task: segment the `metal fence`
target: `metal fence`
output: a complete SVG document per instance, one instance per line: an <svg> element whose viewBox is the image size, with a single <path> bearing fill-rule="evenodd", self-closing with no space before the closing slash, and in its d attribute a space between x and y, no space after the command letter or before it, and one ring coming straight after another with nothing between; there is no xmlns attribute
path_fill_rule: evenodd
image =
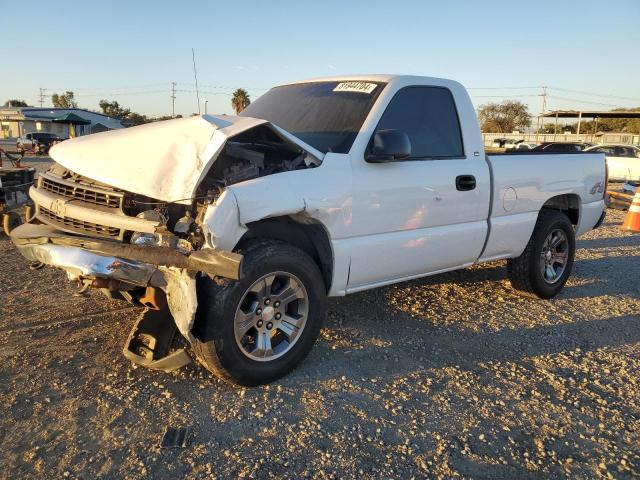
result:
<svg viewBox="0 0 640 480"><path fill-rule="evenodd" d="M547 142L585 142L597 144L640 144L640 135L635 134L617 133L591 134L566 134L562 133L552 134L540 134L532 133L528 134L484 133L482 134L484 146L491 146L495 139L502 138L538 143Z"/></svg>

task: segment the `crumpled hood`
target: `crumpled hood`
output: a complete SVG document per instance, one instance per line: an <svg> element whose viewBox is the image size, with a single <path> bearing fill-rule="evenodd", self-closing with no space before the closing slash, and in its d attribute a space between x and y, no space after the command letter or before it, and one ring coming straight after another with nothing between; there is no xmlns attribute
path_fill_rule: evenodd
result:
<svg viewBox="0 0 640 480"><path fill-rule="evenodd" d="M50 149L50 156L58 163L76 173L121 189L163 201L189 204L197 187L221 151L228 138L259 125L269 123L264 120L246 117L203 115L164 121L79 137L62 142ZM286 138L321 159L324 155L277 126L270 125Z"/></svg>

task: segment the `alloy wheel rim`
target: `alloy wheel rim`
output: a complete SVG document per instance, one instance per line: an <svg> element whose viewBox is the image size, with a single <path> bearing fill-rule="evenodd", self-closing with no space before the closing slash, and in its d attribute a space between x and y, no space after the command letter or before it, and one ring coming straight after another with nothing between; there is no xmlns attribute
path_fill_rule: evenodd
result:
<svg viewBox="0 0 640 480"><path fill-rule="evenodd" d="M566 269L569 253L569 243L566 233L560 229L553 229L546 238L543 244L540 256L540 266L543 279L546 283L551 285L557 283L561 278Z"/></svg>
<svg viewBox="0 0 640 480"><path fill-rule="evenodd" d="M245 356L256 361L271 361L284 355L291 350L300 337L306 325L309 308L309 300L307 291L302 282L294 275L288 272L279 271L264 275L254 282L244 294L236 310L234 321L234 332L237 345Z"/></svg>

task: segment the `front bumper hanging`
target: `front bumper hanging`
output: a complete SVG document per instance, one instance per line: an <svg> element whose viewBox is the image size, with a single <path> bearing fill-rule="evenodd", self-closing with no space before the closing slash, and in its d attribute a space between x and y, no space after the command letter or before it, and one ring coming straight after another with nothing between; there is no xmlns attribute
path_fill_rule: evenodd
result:
<svg viewBox="0 0 640 480"><path fill-rule="evenodd" d="M191 333L197 305L195 276L199 271L213 277L217 276L236 280L240 278L242 256L234 252L205 249L186 254L167 247L139 246L110 241L70 235L47 225L25 224L11 231L11 240L23 256L31 261L63 269L69 278L83 283L90 282L97 286L121 291L132 290L138 287L152 287L162 289L166 294L169 310L180 333L191 342L195 339Z"/></svg>

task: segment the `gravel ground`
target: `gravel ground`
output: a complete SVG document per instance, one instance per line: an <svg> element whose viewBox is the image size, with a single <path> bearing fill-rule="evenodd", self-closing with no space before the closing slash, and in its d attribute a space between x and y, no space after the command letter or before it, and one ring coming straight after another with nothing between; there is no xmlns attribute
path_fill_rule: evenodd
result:
<svg viewBox="0 0 640 480"><path fill-rule="evenodd" d="M580 239L573 275L564 291L551 302L521 298L509 287L503 261L331 300L327 322L311 355L296 371L273 385L244 390L222 383L194 364L170 375L133 367L120 352L139 309L106 299L96 292L78 298L62 273L48 268L32 272L6 238L0 236L0 403L3 407L0 423L0 478L305 478L639 478L640 467L640 236L619 232L623 213L611 210L604 226ZM190 427L187 448L159 448L165 427Z"/></svg>

